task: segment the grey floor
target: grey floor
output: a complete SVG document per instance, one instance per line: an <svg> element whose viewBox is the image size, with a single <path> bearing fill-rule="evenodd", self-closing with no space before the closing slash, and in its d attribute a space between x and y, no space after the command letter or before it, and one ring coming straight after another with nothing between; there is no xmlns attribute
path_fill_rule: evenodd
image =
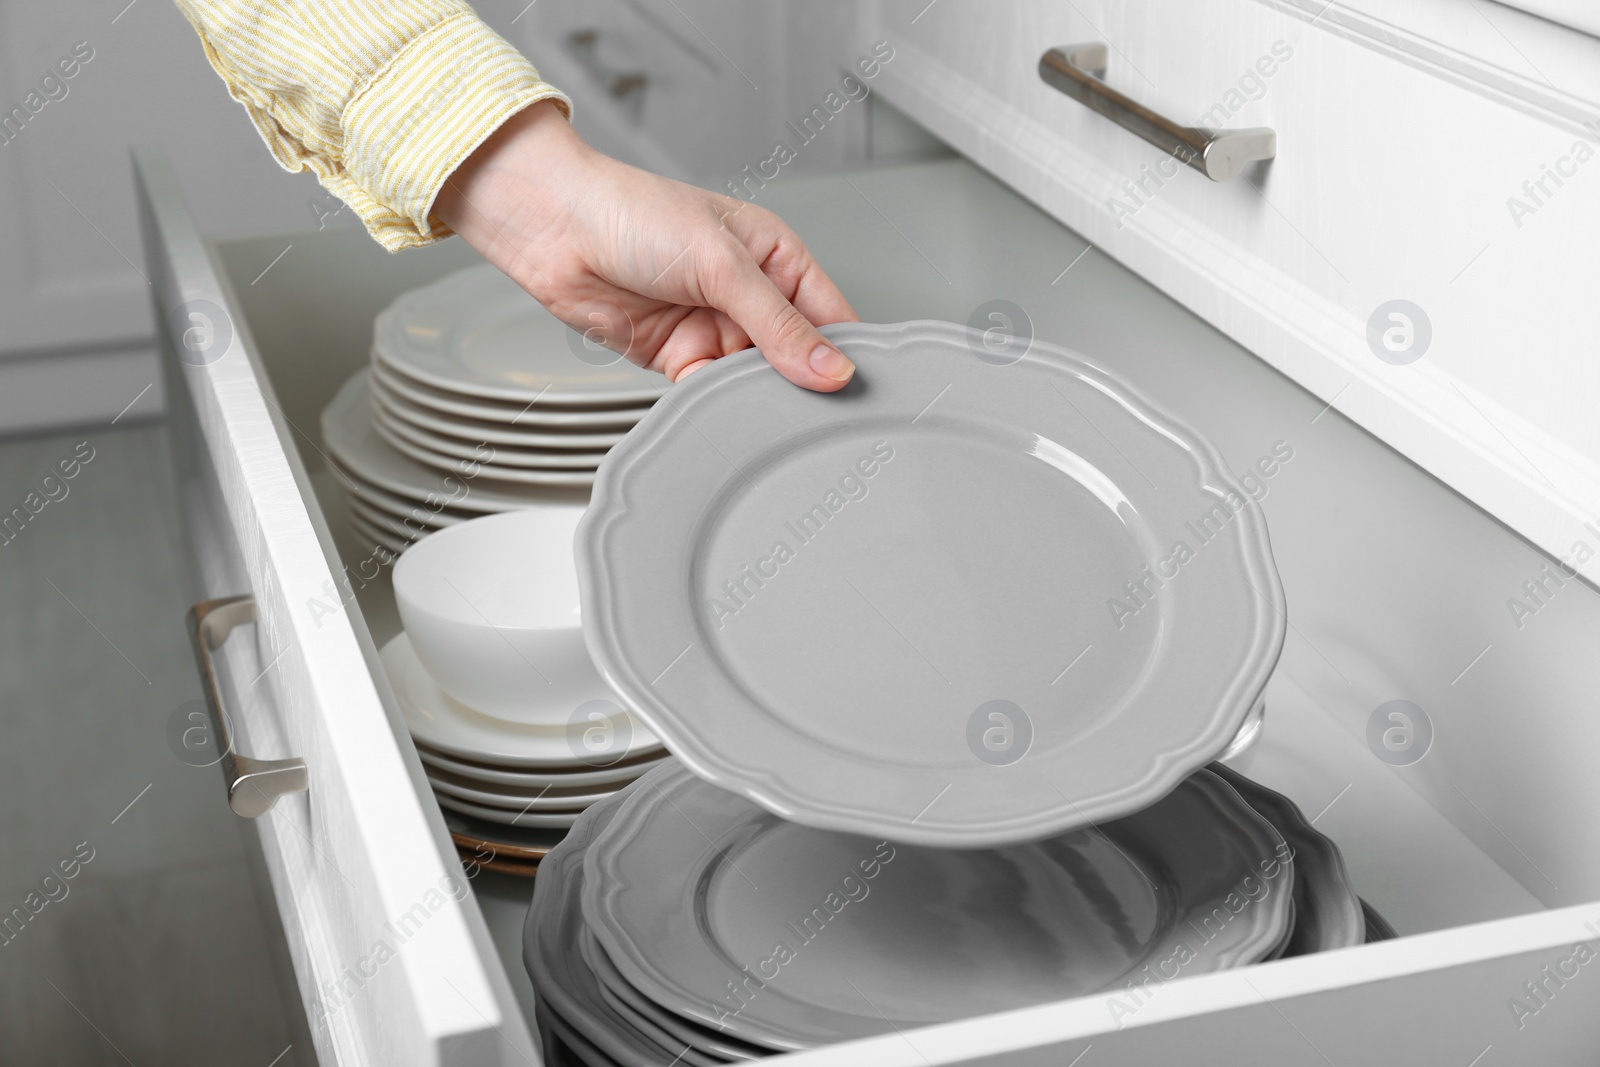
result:
<svg viewBox="0 0 1600 1067"><path fill-rule="evenodd" d="M0 551L0 921L0 1021L0 1064L127 1065L224 1064L257 1067L300 1061L289 1034L270 961L268 928L255 897L238 828L224 801L218 770L185 765L168 746L167 727L175 709L201 695L183 628L187 579L166 434L160 425L0 441L0 516L22 505L60 461L92 449L94 457ZM63 880L59 864L93 854Z"/></svg>

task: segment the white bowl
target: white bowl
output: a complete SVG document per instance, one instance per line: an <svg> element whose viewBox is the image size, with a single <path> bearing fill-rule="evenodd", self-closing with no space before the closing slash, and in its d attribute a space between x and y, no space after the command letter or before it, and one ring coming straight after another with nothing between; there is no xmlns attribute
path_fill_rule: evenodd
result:
<svg viewBox="0 0 1600 1067"><path fill-rule="evenodd" d="M393 570L393 585L402 622L420 661L447 694L478 712L520 723L562 725L588 700L614 697L592 663L583 639L572 537L584 507L563 502L487 516L459 523L423 538L400 557Z"/></svg>

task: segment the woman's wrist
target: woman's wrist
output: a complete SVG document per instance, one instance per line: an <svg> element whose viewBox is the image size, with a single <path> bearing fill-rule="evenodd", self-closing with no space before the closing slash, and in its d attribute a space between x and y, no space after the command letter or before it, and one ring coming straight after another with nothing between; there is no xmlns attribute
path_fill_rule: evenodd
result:
<svg viewBox="0 0 1600 1067"><path fill-rule="evenodd" d="M704 363L753 345L795 384L823 391L838 390L850 379L854 366L819 333L813 323L852 320L855 314L794 233L772 213L716 194L632 168L588 147L553 101L544 101L515 114L454 170L435 200L433 212L490 262L572 327L588 330L598 314L627 328L614 346L638 363L678 379Z"/></svg>
<svg viewBox="0 0 1600 1067"><path fill-rule="evenodd" d="M523 240L527 234L502 234L495 219L505 217L512 201L540 195L552 195L559 177L564 185L578 169L587 164L593 152L572 127L555 100L540 100L511 117L478 147L449 175L435 200L433 212L488 257L490 247L502 239Z"/></svg>

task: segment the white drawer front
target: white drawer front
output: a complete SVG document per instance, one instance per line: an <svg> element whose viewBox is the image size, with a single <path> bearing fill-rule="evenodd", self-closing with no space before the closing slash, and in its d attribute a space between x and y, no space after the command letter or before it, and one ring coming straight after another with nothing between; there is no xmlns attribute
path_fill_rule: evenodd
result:
<svg viewBox="0 0 1600 1067"><path fill-rule="evenodd" d="M1600 325L1600 263L1572 235L1600 232L1600 40L1497 5L1418 0L1382 4L1292 0L1026 0L1000 5L973 0L882 0L871 7L865 34L888 39L898 51L877 86L891 100L1083 235L1558 557L1568 557L1579 540L1592 545L1575 567L1600 579L1600 561L1583 526L1600 494L1600 372L1590 357ZM1232 182L1215 183L1042 82L1036 68L1046 48L1092 41L1109 44L1107 83L1180 124L1276 130L1277 158ZM1432 338L1423 352L1418 316L1403 353L1384 346L1406 344L1406 327L1384 307L1398 299L1422 309Z"/></svg>
<svg viewBox="0 0 1600 1067"><path fill-rule="evenodd" d="M323 1064L491 1065L537 1063L537 1054L435 809L418 796L413 755L398 742L370 665L373 654L365 628L346 613L324 550L327 534L309 514L310 485L285 440L293 432L258 374L247 326L230 311L230 295L184 210L165 164L146 158L139 164L147 242L159 316L187 304L209 318L214 348L185 364L166 337L175 418L193 425L197 464L185 476L184 498L206 596L253 593L259 621L236 632L218 653L223 701L233 717L239 750L256 757L303 756L309 770L310 791L284 798L256 824L318 1057Z"/></svg>

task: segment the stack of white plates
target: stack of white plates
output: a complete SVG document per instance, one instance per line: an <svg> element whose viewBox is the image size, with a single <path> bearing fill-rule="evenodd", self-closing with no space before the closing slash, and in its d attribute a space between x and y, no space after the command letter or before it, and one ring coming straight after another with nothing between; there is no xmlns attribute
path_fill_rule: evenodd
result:
<svg viewBox="0 0 1600 1067"><path fill-rule="evenodd" d="M371 366L351 377L323 414L323 436L338 482L349 500L349 523L360 538L398 552L425 534L477 515L504 511L567 495L583 500L601 461L669 386L663 378L576 334L493 267L470 268L402 295L375 319Z"/></svg>
<svg viewBox="0 0 1600 1067"><path fill-rule="evenodd" d="M397 451L437 472L456 472L463 460L478 467L478 476L513 485L588 486L600 461L668 387L663 377L635 366L619 353L584 340L493 267L467 269L401 296L375 320L371 381L372 415L375 431Z"/></svg>
<svg viewBox="0 0 1600 1067"><path fill-rule="evenodd" d="M547 501L537 506L458 522L419 542L393 565L393 590L404 630L381 650L386 673L439 804L457 820L450 828L469 862L530 874L551 842L539 833L565 830L586 807L610 796L667 757L658 739L615 701L585 648L571 543L583 506Z"/></svg>
<svg viewBox="0 0 1600 1067"><path fill-rule="evenodd" d="M408 636L403 633L389 642L379 653L439 805L454 816L450 829L465 858L499 870L521 862L528 874L558 837L524 831L564 831L586 807L610 796L668 758L658 741L617 705L595 705L601 719L583 718L582 725L535 725L475 710L445 693L419 660ZM603 752L583 743L585 733L592 735L597 726L619 741Z"/></svg>
<svg viewBox="0 0 1600 1067"><path fill-rule="evenodd" d="M433 470L395 449L377 433L372 417L369 370L363 369L344 384L322 414L323 441L336 484L345 494L350 526L361 541L379 544L396 553L427 534L482 515L518 510L554 502L581 505L588 499L588 489L498 483L484 477L474 463L463 461L449 471Z"/></svg>
<svg viewBox="0 0 1600 1067"><path fill-rule="evenodd" d="M796 826L671 764L590 810L545 860L524 934L526 960L541 1004L548 1062L599 1066L729 1062L1089 994L1102 994L1112 1015L1136 1013L1151 988L1178 977L1362 943L1367 926L1336 846L1312 828L1289 800L1227 770L1198 770L1155 806L1100 827L991 851L927 848Z"/></svg>

